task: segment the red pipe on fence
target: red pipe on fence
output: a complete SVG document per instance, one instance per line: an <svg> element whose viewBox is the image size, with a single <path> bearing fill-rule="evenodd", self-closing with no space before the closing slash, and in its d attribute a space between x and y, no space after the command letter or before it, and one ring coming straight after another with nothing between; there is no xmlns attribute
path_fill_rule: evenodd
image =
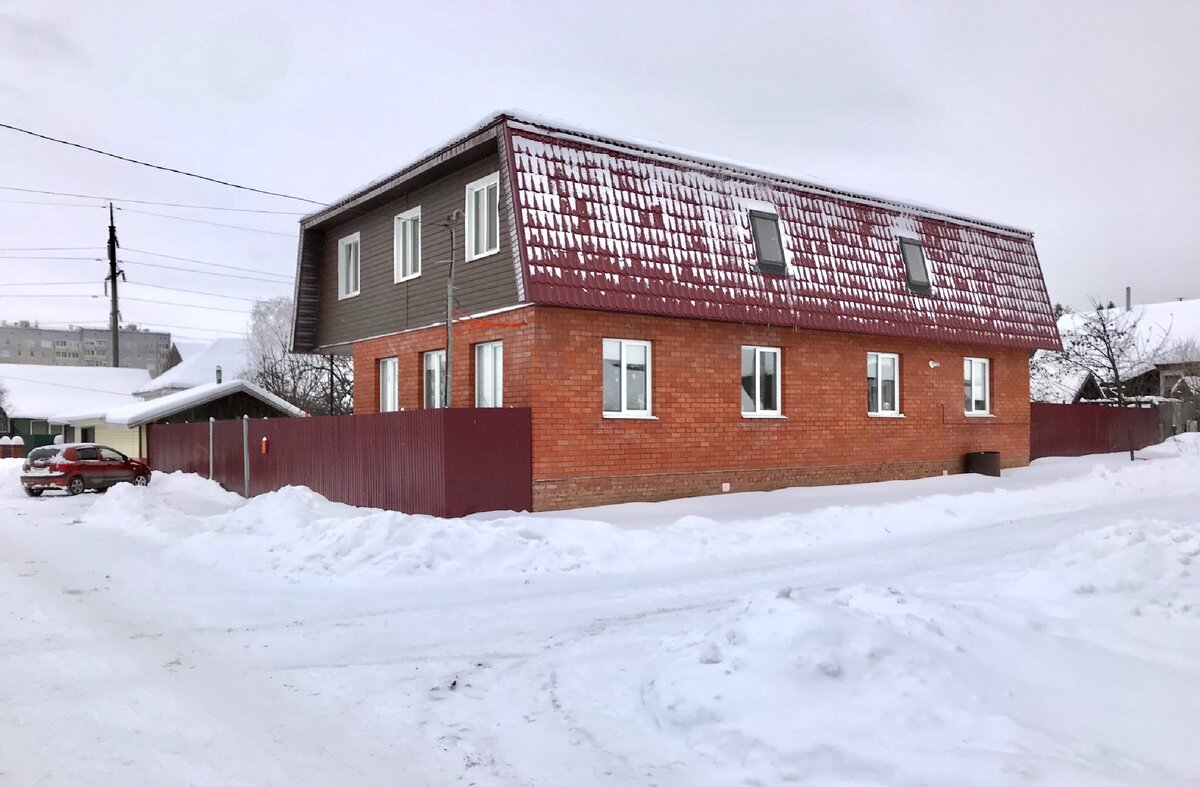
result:
<svg viewBox="0 0 1200 787"><path fill-rule="evenodd" d="M248 420L249 480L247 484L242 420L212 423L212 477L225 488L241 494L247 486L251 497L290 485L304 485L331 500L352 505L450 517L491 510L530 510L532 506L531 414L528 408L456 408L342 416ZM172 425L154 425L149 428L149 459L153 470L178 471L209 475L209 422Z"/></svg>
<svg viewBox="0 0 1200 787"><path fill-rule="evenodd" d="M1074 456L1135 450L1160 442L1162 440L1158 408L1129 408L1090 404L1056 404L1033 402L1031 406L1030 431L1030 459L1048 456Z"/></svg>

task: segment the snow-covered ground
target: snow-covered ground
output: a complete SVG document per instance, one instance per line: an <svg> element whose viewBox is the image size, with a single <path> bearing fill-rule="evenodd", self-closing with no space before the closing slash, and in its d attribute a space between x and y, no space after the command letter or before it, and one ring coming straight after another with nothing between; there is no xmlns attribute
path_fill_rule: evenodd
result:
<svg viewBox="0 0 1200 787"><path fill-rule="evenodd" d="M1200 785L1200 593L1200 549L1200 441L1190 434L1138 454L1045 460L997 479L963 476L847 487L810 488L534 515L493 514L452 521L349 508L294 487L246 501L194 476L156 476L149 488L118 487L103 495L26 499L17 485L18 462L0 461L0 784L774 785Z"/></svg>

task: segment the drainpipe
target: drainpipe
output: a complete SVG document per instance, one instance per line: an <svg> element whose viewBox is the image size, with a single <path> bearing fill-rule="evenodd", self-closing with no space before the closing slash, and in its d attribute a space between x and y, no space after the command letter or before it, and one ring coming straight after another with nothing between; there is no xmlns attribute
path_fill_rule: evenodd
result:
<svg viewBox="0 0 1200 787"><path fill-rule="evenodd" d="M1126 312L1130 312L1132 310L1131 293L1131 287L1127 286L1125 289L1125 298Z"/></svg>
<svg viewBox="0 0 1200 787"><path fill-rule="evenodd" d="M446 339L443 396L443 406L447 408L451 407L452 329L454 301L455 228L464 215L462 211L456 209L440 224L450 233L450 255L446 296Z"/></svg>

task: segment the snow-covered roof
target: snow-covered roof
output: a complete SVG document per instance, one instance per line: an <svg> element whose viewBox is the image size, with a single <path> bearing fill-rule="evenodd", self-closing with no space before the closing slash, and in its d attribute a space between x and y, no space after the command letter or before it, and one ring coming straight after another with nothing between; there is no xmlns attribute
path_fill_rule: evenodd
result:
<svg viewBox="0 0 1200 787"><path fill-rule="evenodd" d="M60 413L55 420L65 423L75 423L87 421L101 421L114 426L134 427L169 417L175 414L239 392L250 395L289 415L302 417L303 411L264 389L245 380L237 379L218 384L214 382L169 394L150 400L125 403L101 413Z"/></svg>
<svg viewBox="0 0 1200 787"><path fill-rule="evenodd" d="M5 410L10 418L49 420L58 413L67 410L90 410L95 412L138 401L133 392L151 379L146 369L41 365L29 364L0 364L0 384L7 390L7 403Z"/></svg>
<svg viewBox="0 0 1200 787"><path fill-rule="evenodd" d="M182 360L187 360L210 346L210 342L196 341L183 341L177 340L172 343L179 354Z"/></svg>
<svg viewBox="0 0 1200 787"><path fill-rule="evenodd" d="M313 348L320 246L316 231L353 210L365 209L399 191L431 166L482 145L499 145L516 226L522 300L541 304L1034 349L1059 347L1059 339L1031 232L909 202L849 190L649 142L591 132L515 111L495 115L400 171L365 186L302 220L293 343L297 351ZM747 209L764 207L778 215L787 265L784 275L765 275L758 269ZM908 286L899 238L920 239L931 272L933 292L919 295Z"/></svg>
<svg viewBox="0 0 1200 787"><path fill-rule="evenodd" d="M217 339L198 351L184 356L182 362L140 387L135 393L141 395L173 390L183 390L215 382L216 367L221 367L223 379L230 380L238 378L245 373L249 365L248 347L244 339L236 338Z"/></svg>

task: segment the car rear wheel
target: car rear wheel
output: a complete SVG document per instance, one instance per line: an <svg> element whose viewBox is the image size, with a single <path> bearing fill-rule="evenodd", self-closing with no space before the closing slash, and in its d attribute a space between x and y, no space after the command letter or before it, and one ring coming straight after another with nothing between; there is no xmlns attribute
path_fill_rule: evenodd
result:
<svg viewBox="0 0 1200 787"><path fill-rule="evenodd" d="M139 474L134 477L133 482L134 485L143 487L148 485L150 481L149 475L144 474Z"/></svg>
<svg viewBox="0 0 1200 787"><path fill-rule="evenodd" d="M41 496L43 491L42 489L26 488L24 490L27 496L36 498Z"/></svg>
<svg viewBox="0 0 1200 787"><path fill-rule="evenodd" d="M86 486L84 479L80 476L75 476L70 479L66 487L67 494L73 496L78 495L85 491Z"/></svg>

